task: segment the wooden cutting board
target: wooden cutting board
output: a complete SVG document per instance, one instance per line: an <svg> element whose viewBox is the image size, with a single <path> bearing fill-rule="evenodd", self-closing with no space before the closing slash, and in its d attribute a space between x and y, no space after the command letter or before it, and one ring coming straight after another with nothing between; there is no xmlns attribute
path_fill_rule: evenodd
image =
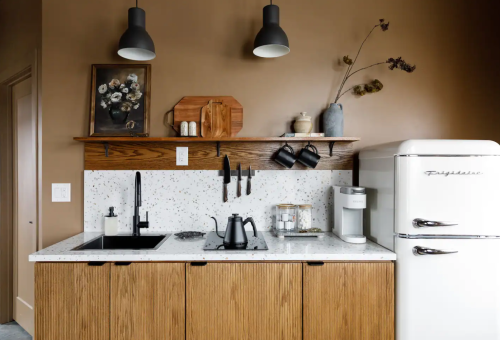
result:
<svg viewBox="0 0 500 340"><path fill-rule="evenodd" d="M231 109L228 105L218 102L214 102L211 99L208 104L201 108L201 136L206 138L231 137Z"/></svg>
<svg viewBox="0 0 500 340"><path fill-rule="evenodd" d="M204 138L214 138L226 136L234 138L243 127L243 107L233 96L189 96L184 98L174 107L173 120L173 127L176 132L180 134L180 122L185 121L189 122L193 121L197 123L197 135ZM208 104L212 101L210 112L210 117L207 116ZM205 109L205 115L204 122L202 122L202 109ZM202 129L202 123L204 127L203 136L201 135Z"/></svg>

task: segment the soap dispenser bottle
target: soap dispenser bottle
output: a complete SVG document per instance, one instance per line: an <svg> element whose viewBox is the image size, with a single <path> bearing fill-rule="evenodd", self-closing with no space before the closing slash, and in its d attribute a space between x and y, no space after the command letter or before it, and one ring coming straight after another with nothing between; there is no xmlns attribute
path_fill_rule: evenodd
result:
<svg viewBox="0 0 500 340"><path fill-rule="evenodd" d="M110 207L109 210L109 215L105 217L105 235L108 236L113 236L118 234L118 221L117 216L114 212L114 207Z"/></svg>

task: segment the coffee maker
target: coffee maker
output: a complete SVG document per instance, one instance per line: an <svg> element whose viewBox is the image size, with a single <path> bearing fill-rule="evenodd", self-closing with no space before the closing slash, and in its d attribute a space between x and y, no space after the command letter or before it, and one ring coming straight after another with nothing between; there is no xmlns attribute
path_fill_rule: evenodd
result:
<svg viewBox="0 0 500 340"><path fill-rule="evenodd" d="M366 207L366 193L365 188L357 187L334 186L334 222L333 233L346 242L351 243L366 243L366 238L363 234L363 211Z"/></svg>

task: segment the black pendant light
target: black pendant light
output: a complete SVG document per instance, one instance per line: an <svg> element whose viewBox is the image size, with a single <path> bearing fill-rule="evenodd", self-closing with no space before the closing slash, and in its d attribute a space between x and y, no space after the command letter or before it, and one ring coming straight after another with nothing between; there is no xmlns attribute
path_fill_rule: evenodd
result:
<svg viewBox="0 0 500 340"><path fill-rule="evenodd" d="M265 58L272 58L284 56L290 52L288 39L284 31L279 25L279 7L272 4L272 0L271 0L271 4L264 7L263 12L263 26L255 38L253 53L257 56Z"/></svg>
<svg viewBox="0 0 500 340"><path fill-rule="evenodd" d="M138 7L138 2L136 1L136 7L128 9L128 28L120 39L118 53L121 57L132 60L142 61L154 59L156 56L154 43L145 28L145 11Z"/></svg>

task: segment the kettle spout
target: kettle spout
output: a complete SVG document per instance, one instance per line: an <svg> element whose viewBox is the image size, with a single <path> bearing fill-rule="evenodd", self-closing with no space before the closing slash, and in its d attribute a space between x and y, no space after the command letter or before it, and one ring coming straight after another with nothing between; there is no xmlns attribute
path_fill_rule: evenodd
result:
<svg viewBox="0 0 500 340"><path fill-rule="evenodd" d="M254 233L254 237L257 237L257 231L255 223L252 217L248 217L243 223L243 226L249 222L250 222L253 228Z"/></svg>
<svg viewBox="0 0 500 340"><path fill-rule="evenodd" d="M217 221L215 217L211 217L215 222L216 235L220 238L224 238L224 236L219 235L218 229L218 225Z"/></svg>

